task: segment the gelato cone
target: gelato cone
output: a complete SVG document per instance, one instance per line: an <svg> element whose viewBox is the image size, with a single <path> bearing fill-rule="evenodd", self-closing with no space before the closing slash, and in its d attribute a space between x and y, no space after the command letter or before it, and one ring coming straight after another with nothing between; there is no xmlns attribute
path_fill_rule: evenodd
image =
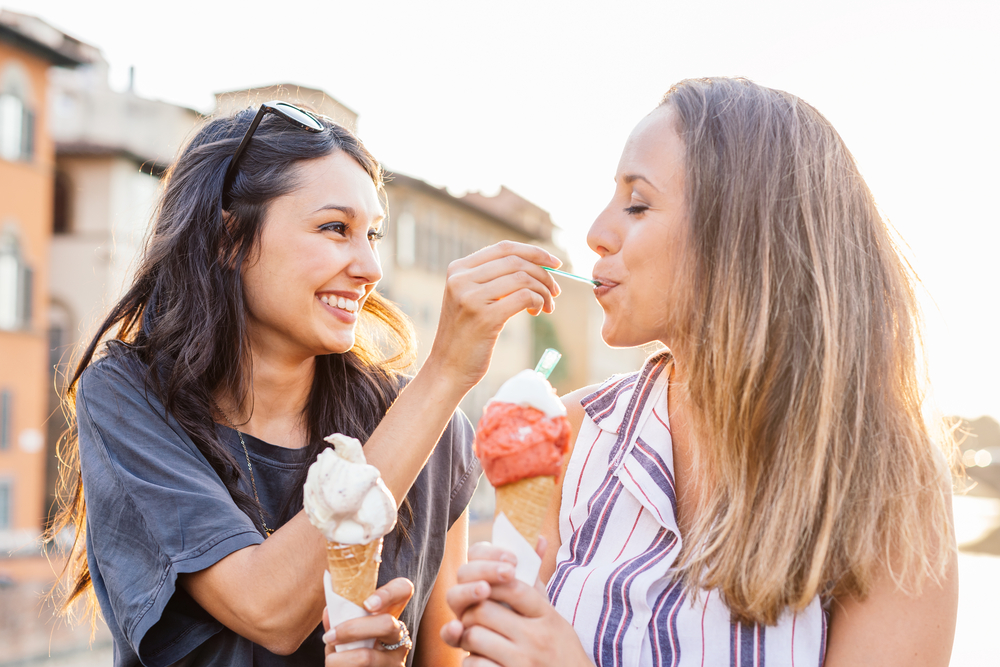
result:
<svg viewBox="0 0 1000 667"><path fill-rule="evenodd" d="M488 404L477 427L476 451L488 479L496 489L497 513L503 512L532 548L536 545L542 522L549 506L569 443L570 428L565 409L544 377L532 370L525 370L508 380Z"/></svg>
<svg viewBox="0 0 1000 667"><path fill-rule="evenodd" d="M328 570L331 576L331 587L338 595L363 608L363 602L374 593L377 586L378 571L381 559L382 537L366 544L353 545L329 542L327 546Z"/></svg>
<svg viewBox="0 0 1000 667"><path fill-rule="evenodd" d="M525 479L496 487L496 514L503 512L521 535L534 547L537 543L542 524L556 486L556 478L552 476L525 477Z"/></svg>
<svg viewBox="0 0 1000 667"><path fill-rule="evenodd" d="M323 451L310 467L304 489L305 510L310 520L327 538L328 569L333 592L359 606L373 593L377 585L378 570L381 559L382 537L394 527L396 516L396 502L382 481L376 468L366 463L361 444L355 439L335 433L324 440L334 446Z"/></svg>

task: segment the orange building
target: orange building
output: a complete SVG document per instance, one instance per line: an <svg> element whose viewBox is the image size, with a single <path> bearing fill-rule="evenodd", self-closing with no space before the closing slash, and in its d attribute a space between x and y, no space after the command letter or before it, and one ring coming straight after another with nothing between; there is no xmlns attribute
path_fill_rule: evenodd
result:
<svg viewBox="0 0 1000 667"><path fill-rule="evenodd" d="M48 400L47 278L51 238L55 151L48 129L48 73L51 66L74 67L82 63L77 42L35 18L3 10L0 14L0 576L13 577L32 576L39 549L37 541L45 513L45 427Z"/></svg>

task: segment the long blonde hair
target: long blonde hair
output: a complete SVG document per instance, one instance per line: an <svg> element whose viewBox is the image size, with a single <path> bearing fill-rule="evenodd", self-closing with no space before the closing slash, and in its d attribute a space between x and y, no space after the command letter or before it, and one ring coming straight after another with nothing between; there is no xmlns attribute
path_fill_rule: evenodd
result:
<svg viewBox="0 0 1000 667"><path fill-rule="evenodd" d="M772 624L786 608L803 609L816 595L843 594L865 598L879 573L889 571L900 589L913 593L944 572L952 548L947 473L923 418L915 276L902 258L848 149L827 120L799 98L740 79L685 80L671 88L660 103L672 107L685 148L690 249L694 264L692 316L675 351L684 353L686 388L697 414L697 507L679 564L690 588L719 588L737 618Z"/></svg>

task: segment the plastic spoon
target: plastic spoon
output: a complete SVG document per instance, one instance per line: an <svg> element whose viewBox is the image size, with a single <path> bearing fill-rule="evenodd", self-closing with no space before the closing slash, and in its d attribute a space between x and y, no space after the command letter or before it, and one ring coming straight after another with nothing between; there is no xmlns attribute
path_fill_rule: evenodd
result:
<svg viewBox="0 0 1000 667"><path fill-rule="evenodd" d="M593 286L600 285L598 281L587 278L552 268L543 266L542 268L548 272L556 274L589 284Z"/></svg>
<svg viewBox="0 0 1000 667"><path fill-rule="evenodd" d="M562 354L553 348L548 348L543 353L539 361L534 370L547 379L561 358Z"/></svg>

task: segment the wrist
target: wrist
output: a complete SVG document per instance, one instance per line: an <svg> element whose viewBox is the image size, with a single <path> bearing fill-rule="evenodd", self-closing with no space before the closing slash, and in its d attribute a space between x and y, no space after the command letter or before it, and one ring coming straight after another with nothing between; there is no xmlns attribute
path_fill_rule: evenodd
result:
<svg viewBox="0 0 1000 667"><path fill-rule="evenodd" d="M418 372L413 381L421 380L421 384L435 396L440 396L443 400L454 401L456 406L478 382L480 378L471 377L468 373L442 359L433 350Z"/></svg>

